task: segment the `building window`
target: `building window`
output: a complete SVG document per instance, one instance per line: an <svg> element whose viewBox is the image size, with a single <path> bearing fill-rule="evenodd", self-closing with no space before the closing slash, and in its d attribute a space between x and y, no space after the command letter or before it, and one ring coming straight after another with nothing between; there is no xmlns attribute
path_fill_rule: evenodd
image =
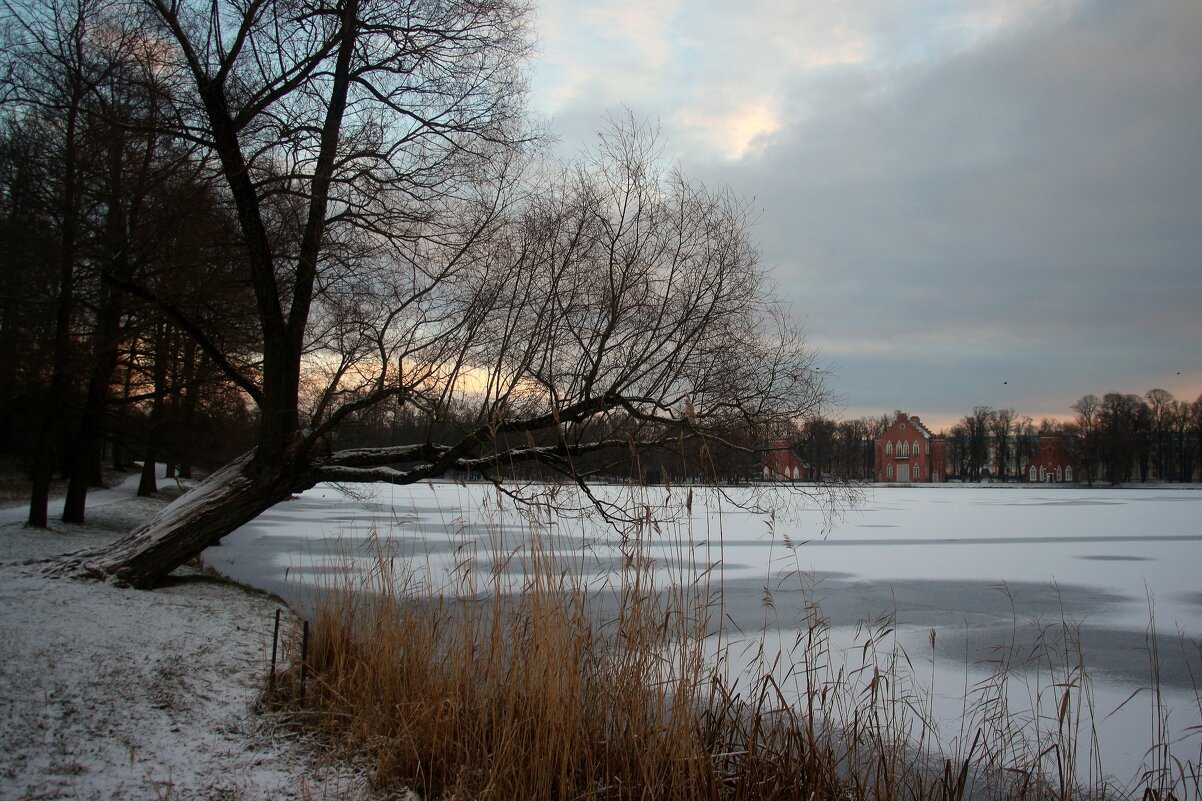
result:
<svg viewBox="0 0 1202 801"><path fill-rule="evenodd" d="M916 457L921 454L921 446L919 441L915 440L913 444L913 455Z"/></svg>
<svg viewBox="0 0 1202 801"><path fill-rule="evenodd" d="M1065 466L1065 482L1073 482L1072 474L1072 470L1071 466Z"/></svg>
<svg viewBox="0 0 1202 801"><path fill-rule="evenodd" d="M930 453L930 442L928 439L926 442L926 446L925 450L927 455L931 454Z"/></svg>
<svg viewBox="0 0 1202 801"><path fill-rule="evenodd" d="M1057 466L1056 473L1056 481L1061 483L1064 479L1063 470L1061 466Z"/></svg>
<svg viewBox="0 0 1202 801"><path fill-rule="evenodd" d="M892 447L892 443L887 441L885 451L886 456L892 456L893 452Z"/></svg>
<svg viewBox="0 0 1202 801"><path fill-rule="evenodd" d="M1031 465L1029 472L1029 480L1034 483L1037 479L1037 470L1035 465Z"/></svg>
<svg viewBox="0 0 1202 801"><path fill-rule="evenodd" d="M915 464L913 467L913 479L916 481L920 479L921 475L921 470L919 464Z"/></svg>
<svg viewBox="0 0 1202 801"><path fill-rule="evenodd" d="M893 467L891 463L886 465L886 479L892 479L893 475Z"/></svg>

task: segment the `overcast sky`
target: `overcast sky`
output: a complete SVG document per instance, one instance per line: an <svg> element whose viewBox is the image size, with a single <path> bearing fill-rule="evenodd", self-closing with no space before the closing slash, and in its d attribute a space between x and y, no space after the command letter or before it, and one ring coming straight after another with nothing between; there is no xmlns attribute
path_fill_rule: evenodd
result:
<svg viewBox="0 0 1202 801"><path fill-rule="evenodd" d="M834 372L830 382L849 417L904 409L939 427L980 405L1011 408L1033 417L1065 417L1081 395L1163 388L1188 401L1202 394L1202 0L691 0L539 0L537 31L540 52L532 72L533 103L569 150L587 145L605 113L626 107L661 127L668 153L692 176L730 186L759 212L754 235L786 303Z"/></svg>

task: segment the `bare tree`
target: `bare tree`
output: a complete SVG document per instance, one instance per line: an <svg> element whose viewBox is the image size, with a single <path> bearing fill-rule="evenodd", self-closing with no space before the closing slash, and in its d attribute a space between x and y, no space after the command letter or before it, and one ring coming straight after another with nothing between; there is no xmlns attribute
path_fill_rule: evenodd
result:
<svg viewBox="0 0 1202 801"><path fill-rule="evenodd" d="M4 3L4 21L14 39L5 46L13 102L23 106L26 127L40 129L43 150L37 154L43 161L42 205L53 232L53 252L46 255L54 266L54 275L48 282L53 288L53 323L48 374L33 456L33 479L28 524L39 528L47 525L47 506L55 452L62 434L62 421L72 383L71 370L73 323L76 315L81 232L86 215L82 173L85 163L82 145L86 120L86 104L93 88L111 72L114 62L100 3L95 0L76 0L64 4Z"/></svg>
<svg viewBox="0 0 1202 801"><path fill-rule="evenodd" d="M989 437L993 422L997 413L989 406L975 406L972 415L966 415L958 426L963 428L967 452L967 480L981 482L984 472L988 470L989 456Z"/></svg>
<svg viewBox="0 0 1202 801"><path fill-rule="evenodd" d="M1038 436L1038 431L1031 417L1023 415L1015 419L1014 427L1013 474L1018 476L1020 480L1025 476L1028 463L1036 457L1039 449Z"/></svg>
<svg viewBox="0 0 1202 801"><path fill-rule="evenodd" d="M1105 465L1107 479L1114 485L1131 480L1138 468L1142 477L1146 475L1147 455L1146 442L1146 430L1149 420L1145 401L1139 395L1119 393L1108 393L1103 396L1099 409L1099 426L1101 457Z"/></svg>
<svg viewBox="0 0 1202 801"><path fill-rule="evenodd" d="M147 42L127 28L110 59L113 65L106 78L91 88L88 107L88 134L85 141L87 188L94 211L83 243L84 269L92 274L93 300L87 309L91 331L90 350L81 371L87 378L67 462L69 479L63 513L64 522L83 523L88 487L100 485L100 462L111 388L119 361L122 342L130 335L130 319L151 317L119 288L137 278L144 282L153 262L163 262L170 249L163 249L165 237L149 228L163 221L165 208L184 214L188 193L170 194L165 187L179 188L196 169L186 148L172 147L157 128L156 120L166 104L155 79ZM185 211L189 216L203 219L203 209L190 203Z"/></svg>
<svg viewBox="0 0 1202 801"><path fill-rule="evenodd" d="M4 269L0 270L0 452L29 453L31 444L28 430L36 428L33 411L41 405L36 400L43 382L44 354L52 325L46 324L53 318L45 312L53 303L45 268L45 254L52 252L55 236L44 202L47 166L42 158L45 142L38 125L6 116L0 142L0 244L4 257Z"/></svg>
<svg viewBox="0 0 1202 801"><path fill-rule="evenodd" d="M3 14L11 39L4 58L11 59L13 125L9 131L38 146L25 145L14 180L37 170L39 179L32 193L52 240L37 250L21 245L28 235L13 229L14 276L5 275L12 301L51 309L50 334L30 328L20 335L28 350L50 352L43 396L27 415L38 439L34 447L30 523L44 525L51 468L56 453L68 483L62 520L83 523L88 488L101 484L101 454L107 426L114 420L110 394L124 345L138 324L163 325L161 312L150 313L120 288L159 284L168 255L186 266L173 242L189 229L204 228L206 210L186 188L203 188L212 175L179 136L168 135L158 124L160 115L174 116L162 84L157 44L124 3L95 0L48 4L31 0L3 0ZM26 181L5 181L14 190L11 215L22 214L31 229ZM47 298L36 298L30 290L39 284L52 289ZM19 315L5 313L3 336L11 341L8 320ZM44 274L47 261L57 267L53 276Z"/></svg>
<svg viewBox="0 0 1202 801"><path fill-rule="evenodd" d="M1169 391L1154 387L1145 394L1151 419L1155 457L1156 478L1164 482L1172 472L1172 450L1168 435L1172 427L1174 397Z"/></svg>
<svg viewBox="0 0 1202 801"><path fill-rule="evenodd" d="M1088 484L1092 487L1100 460L1101 448L1100 432L1102 427L1101 414L1101 402L1096 395L1091 394L1082 397L1071 407L1076 414L1076 436L1073 440L1074 459L1085 472Z"/></svg>
<svg viewBox="0 0 1202 801"><path fill-rule="evenodd" d="M167 312L258 409L258 444L113 547L74 555L60 568L150 586L176 566L280 500L321 480L408 483L456 469L487 475L501 486L516 467L537 463L578 480L582 456L711 441L730 443L730 431L755 429L814 413L825 399L812 355L767 294L741 203L661 169L653 135L625 119L613 123L591 161L518 182L524 156L519 62L526 50L524 6L506 0L418 4L396 0L313 0L307 3L144 0L148 36L162 43L160 72L178 78L177 134L214 155L239 225L247 273L256 301L260 346L255 354L229 352L196 317L146 286L126 287ZM410 404L433 422L454 418L463 424L450 444L425 440L386 447L338 449L339 424L380 403Z"/></svg>
<svg viewBox="0 0 1202 801"><path fill-rule="evenodd" d="M1168 468L1167 479L1183 482L1188 482L1193 479L1194 463L1199 443L1196 434L1190 437L1191 417L1195 409L1202 408L1201 404L1180 400L1174 400L1168 404L1167 426L1170 440L1166 447Z"/></svg>
<svg viewBox="0 0 1202 801"><path fill-rule="evenodd" d="M988 429L993 441L994 452L995 478L1004 481L1008 479L1008 467L1010 463L1011 449L1011 440L1014 433L1014 425L1018 414L1012 409L998 409L988 421Z"/></svg>
<svg viewBox="0 0 1202 801"><path fill-rule="evenodd" d="M1181 428L1190 430L1191 437L1181 436L1181 473L1183 481L1190 481L1195 471L1195 464L1202 464L1202 394L1197 399L1188 405L1188 409L1182 415Z"/></svg>

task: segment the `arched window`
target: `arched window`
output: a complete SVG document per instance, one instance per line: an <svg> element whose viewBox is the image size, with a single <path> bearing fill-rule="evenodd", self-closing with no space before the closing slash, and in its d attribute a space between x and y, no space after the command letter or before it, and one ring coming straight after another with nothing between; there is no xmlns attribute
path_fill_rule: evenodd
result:
<svg viewBox="0 0 1202 801"><path fill-rule="evenodd" d="M920 441L915 440L913 444L913 456L918 457L921 453L921 448Z"/></svg>
<svg viewBox="0 0 1202 801"><path fill-rule="evenodd" d="M1037 479L1037 470L1036 465L1032 464L1029 471L1029 480L1034 483Z"/></svg>
<svg viewBox="0 0 1202 801"><path fill-rule="evenodd" d="M912 468L912 476L915 481L919 480L921 476L921 469L920 465L916 463Z"/></svg>
<svg viewBox="0 0 1202 801"><path fill-rule="evenodd" d="M1063 470L1061 466L1057 466L1056 473L1056 481L1061 483L1064 479Z"/></svg>
<svg viewBox="0 0 1202 801"><path fill-rule="evenodd" d="M1072 470L1071 466L1065 466L1065 482L1073 482L1072 474Z"/></svg>
<svg viewBox="0 0 1202 801"><path fill-rule="evenodd" d="M887 442L886 445L885 452L886 456L893 456L893 451L892 442Z"/></svg>
<svg viewBox="0 0 1202 801"><path fill-rule="evenodd" d="M892 479L893 475L893 467L891 463L886 464L886 479Z"/></svg>
<svg viewBox="0 0 1202 801"><path fill-rule="evenodd" d="M925 444L926 446L925 451L928 456L930 453L930 440L927 440Z"/></svg>
<svg viewBox="0 0 1202 801"><path fill-rule="evenodd" d="M904 441L899 444L898 457L909 457L909 443Z"/></svg>

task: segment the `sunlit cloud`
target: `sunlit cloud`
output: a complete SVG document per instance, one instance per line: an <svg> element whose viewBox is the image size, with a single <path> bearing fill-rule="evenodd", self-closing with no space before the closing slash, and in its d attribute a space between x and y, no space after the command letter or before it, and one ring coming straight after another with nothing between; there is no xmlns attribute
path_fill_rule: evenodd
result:
<svg viewBox="0 0 1202 801"><path fill-rule="evenodd" d="M668 140L698 158L737 159L753 154L782 127L802 122L809 112L804 103L785 106L780 100L805 77L835 70L888 72L903 64L953 53L1001 30L1064 12L1079 0L979 0L953 4L932 0L900 4L882 1L819 0L804 3L752 0L735 7L716 0L585 0L543 0L538 7L539 51L532 81L536 108L552 117L594 109L595 116L621 105L645 109L664 123Z"/></svg>
<svg viewBox="0 0 1202 801"><path fill-rule="evenodd" d="M715 112L684 110L677 114L674 121L679 129L693 137L701 139L710 149L729 159L739 159L763 146L768 137L780 129L781 123L778 111L769 100L752 100Z"/></svg>

